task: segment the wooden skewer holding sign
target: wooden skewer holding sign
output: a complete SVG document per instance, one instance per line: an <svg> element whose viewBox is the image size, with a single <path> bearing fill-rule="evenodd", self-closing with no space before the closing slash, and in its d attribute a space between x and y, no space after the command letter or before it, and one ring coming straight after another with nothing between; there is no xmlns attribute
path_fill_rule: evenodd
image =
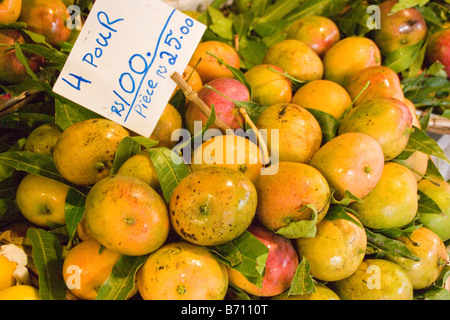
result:
<svg viewBox="0 0 450 320"><path fill-rule="evenodd" d="M189 85L179 73L176 72L170 77L175 81L179 87L183 92L186 98L191 101L203 112L208 119L211 113L211 109L198 97L197 92L193 89ZM220 130L225 133L227 129L232 129L227 124L218 117L216 117L215 124L218 128Z"/></svg>

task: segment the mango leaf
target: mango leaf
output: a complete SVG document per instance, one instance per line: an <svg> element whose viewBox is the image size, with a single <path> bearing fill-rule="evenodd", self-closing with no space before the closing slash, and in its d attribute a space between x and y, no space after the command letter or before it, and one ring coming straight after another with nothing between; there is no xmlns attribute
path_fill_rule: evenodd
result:
<svg viewBox="0 0 450 320"><path fill-rule="evenodd" d="M424 153L446 161L446 162L450 163L450 161L447 157L442 149L436 141L429 136L422 130L414 126L413 128L413 132L411 132L409 138L405 151L419 151Z"/></svg>
<svg viewBox="0 0 450 320"><path fill-rule="evenodd" d="M409 68L416 58L420 51L424 41L421 41L416 44L409 46L400 48L396 50L389 54L384 61L384 65L388 67L394 71L394 72L399 73L404 71Z"/></svg>
<svg viewBox="0 0 450 320"><path fill-rule="evenodd" d="M52 47L45 47L41 45L33 44L20 44L21 49L24 51L36 54L44 58L49 61L54 63L58 65L58 70L62 69L62 68L65 63L67 59L67 55L61 52L57 49Z"/></svg>
<svg viewBox="0 0 450 320"><path fill-rule="evenodd" d="M135 279L136 273L145 262L148 256L121 256L113 268L110 276L101 286L97 296L95 300L126 300L135 285Z"/></svg>
<svg viewBox="0 0 450 320"><path fill-rule="evenodd" d="M263 243L249 232L246 231L236 239L223 245L207 247L207 248L219 261L238 271L252 283L260 287L262 283L262 279L264 275L266 262L269 250Z"/></svg>
<svg viewBox="0 0 450 320"><path fill-rule="evenodd" d="M135 155L141 150L141 145L135 141L130 137L124 137L120 142L117 148L113 164L110 171L110 176L115 175L126 160Z"/></svg>
<svg viewBox="0 0 450 320"><path fill-rule="evenodd" d="M24 29L23 32L27 34L31 39L34 42L38 44L41 44L47 47L48 48L54 48L49 44L47 43L44 35L36 33L26 29Z"/></svg>
<svg viewBox="0 0 450 320"><path fill-rule="evenodd" d="M333 189L331 189L331 202L332 204L341 205L345 207L354 202L361 203L365 202L361 199L352 194L350 191L346 190L342 199L343 200L336 200L334 196L335 190Z"/></svg>
<svg viewBox="0 0 450 320"><path fill-rule="evenodd" d="M207 10L212 22L208 27L214 33L224 39L228 40L232 40L234 35L233 30L233 20L229 18L225 17L221 11L211 6L209 6Z"/></svg>
<svg viewBox="0 0 450 320"><path fill-rule="evenodd" d="M74 124L85 120L97 118L103 118L95 113L83 107L73 103L66 103L59 99L55 99L55 122L58 127L62 130L64 130Z"/></svg>
<svg viewBox="0 0 450 320"><path fill-rule="evenodd" d="M275 21L283 20L286 16L294 11L294 9L298 8L300 1L298 0L281 0L276 2L273 4L268 6L265 11L263 16L259 17L260 18L255 19L256 23L267 23Z"/></svg>
<svg viewBox="0 0 450 320"><path fill-rule="evenodd" d="M45 230L33 228L28 228L26 235L27 239L31 242L32 248L32 253L33 261L39 273L39 293L42 300L66 300L66 286L63 278L62 269L64 260L62 256L62 247L56 236Z"/></svg>
<svg viewBox="0 0 450 320"><path fill-rule="evenodd" d="M66 197L65 210L65 215L66 225L69 237L72 238L74 237L78 225L81 221L83 219L85 206L86 196L82 194L78 191L72 188L70 188Z"/></svg>
<svg viewBox="0 0 450 320"><path fill-rule="evenodd" d="M345 208L344 208L340 205L332 205L324 218L325 219L331 221L337 220L339 219L343 219L351 222L362 228L364 228L361 224L347 213Z"/></svg>
<svg viewBox="0 0 450 320"><path fill-rule="evenodd" d="M423 6L429 2L429 0L399 0L392 8L388 15L391 15L402 10L403 10L411 8L418 6Z"/></svg>
<svg viewBox="0 0 450 320"><path fill-rule="evenodd" d="M396 238L403 236L408 238L409 239L412 232L413 232L423 226L419 224L420 225L414 225L407 227L403 229L397 228L390 228L382 229L378 230L378 232L389 238L393 239Z"/></svg>
<svg viewBox="0 0 450 320"><path fill-rule="evenodd" d="M312 210L313 212L312 216L310 220L305 220L295 221L290 223L286 226L276 230L276 234L281 235L289 239L306 238L315 238L317 228L316 228L318 212L314 205L308 204L298 211L306 210L308 208Z"/></svg>
<svg viewBox="0 0 450 320"><path fill-rule="evenodd" d="M424 176L429 179L435 179L445 181L445 179L444 178L432 159L429 159L428 161L427 170Z"/></svg>
<svg viewBox="0 0 450 320"><path fill-rule="evenodd" d="M170 149L166 148L152 148L148 149L150 153L151 159L157 173L158 177L164 197L167 203L170 201L170 198L175 188L181 180L190 174L190 169L188 165L184 163L182 158Z"/></svg>
<svg viewBox="0 0 450 320"><path fill-rule="evenodd" d="M19 171L23 171L28 173L46 177L65 183L66 182L57 170L54 162L53 158L49 156L31 152L25 151L8 151L0 154L0 163L11 167Z"/></svg>
<svg viewBox="0 0 450 320"><path fill-rule="evenodd" d="M338 128L339 128L340 122L333 116L325 112L318 110L307 108L307 109L316 119L321 127L323 140L324 143L329 141L335 137L336 137Z"/></svg>
<svg viewBox="0 0 450 320"><path fill-rule="evenodd" d="M242 37L244 38L240 38L239 45L239 50L238 52L243 61L243 65L242 68L249 69L255 66L262 64L263 58L264 60L264 55L267 49L267 44L263 40L256 38Z"/></svg>
<svg viewBox="0 0 450 320"><path fill-rule="evenodd" d="M378 249L382 252L394 257L401 257L411 259L415 261L419 261L420 259L412 254L408 248L401 242L397 240L391 239L379 233L372 232L366 228L365 230L367 237L367 244Z"/></svg>
<svg viewBox="0 0 450 320"><path fill-rule="evenodd" d="M13 114L8 114L4 116L0 117L0 127L5 128L16 129L27 132L30 132L39 125L44 123L53 124L55 120L53 116L45 114L39 113L11 113Z"/></svg>
<svg viewBox="0 0 450 320"><path fill-rule="evenodd" d="M315 284L313 279L310 273L310 263L304 257L296 269L295 274L288 292L288 296L309 294L316 292L315 288Z"/></svg>
<svg viewBox="0 0 450 320"><path fill-rule="evenodd" d="M423 214L442 214L443 210L429 197L424 193L422 191L418 190L418 194L419 198L418 203L418 208L417 212L419 216Z"/></svg>
<svg viewBox="0 0 450 320"><path fill-rule="evenodd" d="M419 299L434 300L450 300L450 293L447 289L433 285L432 285L424 291L416 291L414 294L414 299L419 300Z"/></svg>
<svg viewBox="0 0 450 320"><path fill-rule="evenodd" d="M287 20L292 21L305 17L317 15L322 16L330 17L336 15L344 9L347 4L351 3L351 1L345 0L306 0L299 6L290 14L286 18Z"/></svg>

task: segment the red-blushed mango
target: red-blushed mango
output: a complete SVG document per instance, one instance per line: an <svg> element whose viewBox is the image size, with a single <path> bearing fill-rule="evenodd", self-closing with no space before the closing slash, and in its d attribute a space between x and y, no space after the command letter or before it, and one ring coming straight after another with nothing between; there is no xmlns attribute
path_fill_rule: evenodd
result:
<svg viewBox="0 0 450 320"><path fill-rule="evenodd" d="M332 81L320 79L322 80L315 80L307 83L297 90L292 99L292 103L308 109L312 109L319 110L332 115L337 119L340 119L347 110L352 107L352 100L348 92L340 85Z"/></svg>
<svg viewBox="0 0 450 320"><path fill-rule="evenodd" d="M351 79L348 86L346 88L354 102L355 107L363 102L374 98L381 97L395 98L401 101L404 101L404 95L399 76L391 69L385 66L372 66L364 69L356 73ZM370 84L367 86L368 81Z"/></svg>
<svg viewBox="0 0 450 320"><path fill-rule="evenodd" d="M353 202L349 207L357 212L360 220L363 225L371 229L400 228L405 226L412 221L416 216L418 207L417 182L411 171L404 166L393 162L387 162L384 167L382 175L376 186L369 194L362 198L362 202Z"/></svg>
<svg viewBox="0 0 450 320"><path fill-rule="evenodd" d="M353 75L361 70L371 66L377 66L381 65L381 54L379 49L375 43L370 39L366 37L356 36L352 36L341 40L328 50L328 51L323 58L324 72L324 79L330 80L336 82L344 87L348 86L350 80Z"/></svg>
<svg viewBox="0 0 450 320"><path fill-rule="evenodd" d="M254 183L259 175L260 175L263 168L263 156L259 147L249 139L236 135L220 135L212 138L206 141L193 152L190 166L192 171L197 171L207 167L218 166L227 167L238 171L244 174Z"/></svg>
<svg viewBox="0 0 450 320"><path fill-rule="evenodd" d="M250 294L261 297L272 297L280 294L289 288L294 278L299 261L297 253L291 241L254 222L248 229L249 232L265 245L269 250L265 266L265 272L263 278L261 288L252 283L241 273L237 270L227 266L230 283Z"/></svg>
<svg viewBox="0 0 450 320"><path fill-rule="evenodd" d="M279 162L278 173L271 175L260 175L255 184L256 189L258 193L258 205L256 213L257 218L265 227L275 230L288 226L291 222L295 222L303 220L308 220L312 218L313 211L306 206L310 205L314 206L317 211L317 223L321 221L326 214L330 205L331 197L331 193L329 185L323 175L316 169L306 164L291 162Z"/></svg>
<svg viewBox="0 0 450 320"><path fill-rule="evenodd" d="M107 248L125 255L135 256L148 254L154 251L164 244L168 236L170 227L169 218L166 204L160 195L144 181L136 177L115 175L103 179L92 187L87 196L84 217L91 233L94 238Z"/></svg>
<svg viewBox="0 0 450 320"><path fill-rule="evenodd" d="M286 39L272 45L265 53L262 63L267 64L276 65L283 69L291 76L300 81L304 81L306 82L323 78L323 65L322 61L318 55L304 43L295 39Z"/></svg>
<svg viewBox="0 0 450 320"><path fill-rule="evenodd" d="M189 65L197 71L201 78L203 85L217 78L234 78L233 73L223 64L218 61L217 58L221 59L228 65L237 69L240 69L240 59L238 54L234 48L224 42L214 40L210 40L199 43L190 60Z"/></svg>
<svg viewBox="0 0 450 320"><path fill-rule="evenodd" d="M445 242L450 239L450 184L445 181L437 179L423 179L418 182L418 190L422 192L437 204L441 211L440 213L422 213L418 218L418 222L434 232Z"/></svg>
<svg viewBox="0 0 450 320"><path fill-rule="evenodd" d="M383 259L365 259L359 266L355 273L348 277L333 283L334 290L342 300L413 300L413 288L412 283L408 275L404 272L402 268L393 262Z"/></svg>
<svg viewBox="0 0 450 320"><path fill-rule="evenodd" d="M412 7L407 9L403 9L393 14L391 12L394 6L398 4L398 0L389 0L380 4L380 28L374 31L374 40L379 47L383 55L387 55L398 49L416 44L425 39L427 32L427 24L419 9Z"/></svg>
<svg viewBox="0 0 450 320"><path fill-rule="evenodd" d="M139 293L144 300L221 300L225 297L229 283L228 276L225 265L221 263L204 247L181 241L176 241L164 245L156 251L150 254L143 265L138 271L136 276Z"/></svg>
<svg viewBox="0 0 450 320"><path fill-rule="evenodd" d="M234 240L247 230L255 216L257 201L257 192L251 180L242 173L236 170L224 167L208 167L191 173L179 182L175 188L170 199L169 206L171 225L180 237L187 241L198 245L207 246L219 245Z"/></svg>
<svg viewBox="0 0 450 320"><path fill-rule="evenodd" d="M218 78L206 84L212 88L204 87L198 92L198 96L210 109L213 104L217 119L218 117L223 121L232 129L238 129L243 128L245 121L244 117L239 112L235 104L231 99L238 101L250 101L250 93L246 86L241 82L235 79L223 78ZM201 122L200 129L205 125L208 119L206 115L191 101L187 105L185 115L185 121L186 127L193 136L195 133L195 122ZM214 124L209 128L217 128ZM214 89L219 92L214 92Z"/></svg>
<svg viewBox="0 0 450 320"><path fill-rule="evenodd" d="M429 41L427 48L426 55L426 64L431 65L438 61L443 65L449 79L450 77L450 28L449 28L436 32L430 36Z"/></svg>
<svg viewBox="0 0 450 320"><path fill-rule="evenodd" d="M281 68L274 65L262 64L254 67L247 71L244 75L252 90L252 100L257 103L263 106L268 106L280 103L289 103L292 98L292 81L287 77L283 75L286 72Z"/></svg>
<svg viewBox="0 0 450 320"><path fill-rule="evenodd" d="M402 236L396 239L404 244L414 256L420 259L416 261L408 258L398 257L387 255L387 259L388 259L398 264L407 273L411 280L414 289L418 290L427 288L431 285L438 279L442 272L446 263L448 263L448 256L447 249L443 241L432 231L424 227L420 227L412 232L408 237Z"/></svg>
<svg viewBox="0 0 450 320"><path fill-rule="evenodd" d="M337 200L341 200L345 196L345 192L348 191L359 198L366 196L377 184L381 176L384 165L384 156L380 144L373 138L365 134L357 133L347 133L334 138L322 146L312 159L310 165L319 170L324 176L328 182L331 188L335 191L334 196Z"/></svg>
<svg viewBox="0 0 450 320"><path fill-rule="evenodd" d="M340 40L340 33L338 28L334 21L326 17L325 16L314 16L310 16L298 19L291 25L287 31L287 39L296 39L302 41L316 53L319 57L323 57L324 55L336 42Z"/></svg>
<svg viewBox="0 0 450 320"><path fill-rule="evenodd" d="M295 240L296 245L299 256L306 259L310 264L310 272L316 279L324 281L337 281L348 277L355 272L365 256L367 241L366 233L362 225L357 225L355 222L340 218L342 219L331 220L323 219L317 226L317 231L314 238L299 238ZM358 219L350 213L346 213L352 218L359 223Z"/></svg>
<svg viewBox="0 0 450 320"><path fill-rule="evenodd" d="M267 108L261 113L256 122L257 129L263 130L266 135L267 146L272 156L275 154L279 156L279 161L285 161L305 163L309 163L312 157L320 147L322 142L322 130L317 120L309 111L302 107L291 103L286 104L279 104L273 105Z"/></svg>
<svg viewBox="0 0 450 320"><path fill-rule="evenodd" d="M406 105L401 101L394 98L374 98L366 101L357 106L348 113L342 121L338 131L338 135L351 132L357 132L369 135L377 140L380 144L386 161L393 159L399 155L405 148L408 142L410 134L412 131L412 118L411 113Z"/></svg>

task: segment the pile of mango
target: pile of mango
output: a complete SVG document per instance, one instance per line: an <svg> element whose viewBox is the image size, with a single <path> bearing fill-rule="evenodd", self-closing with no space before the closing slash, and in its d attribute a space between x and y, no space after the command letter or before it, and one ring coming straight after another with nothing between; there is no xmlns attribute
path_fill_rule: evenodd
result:
<svg viewBox="0 0 450 320"><path fill-rule="evenodd" d="M0 2L0 81L5 100L32 92L34 99L16 107L0 108L0 300L397 300L450 299L449 285L450 185L438 167L449 158L427 131L431 114L448 120L450 100L450 27L444 22L450 15L448 4L422 1L310 1L214 1L203 11L183 12L208 27L183 74L173 80L178 83L151 137L143 137L53 93L51 88L79 32L65 24L71 15L66 6L76 4L87 17L94 1L12 0Z"/></svg>

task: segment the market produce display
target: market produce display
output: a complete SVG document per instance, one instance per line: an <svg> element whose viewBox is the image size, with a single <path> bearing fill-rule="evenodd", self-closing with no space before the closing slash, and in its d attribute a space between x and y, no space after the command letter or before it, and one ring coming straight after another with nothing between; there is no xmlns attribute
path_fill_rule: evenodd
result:
<svg viewBox="0 0 450 320"><path fill-rule="evenodd" d="M152 135L146 138L53 92L53 86L95 1L75 0L7 0L0 4L0 300L450 300L450 180L439 167L450 159L434 137L450 134L450 1L397 0L380 1L306 0L165 1L208 27L183 73L171 75L177 85Z"/></svg>

